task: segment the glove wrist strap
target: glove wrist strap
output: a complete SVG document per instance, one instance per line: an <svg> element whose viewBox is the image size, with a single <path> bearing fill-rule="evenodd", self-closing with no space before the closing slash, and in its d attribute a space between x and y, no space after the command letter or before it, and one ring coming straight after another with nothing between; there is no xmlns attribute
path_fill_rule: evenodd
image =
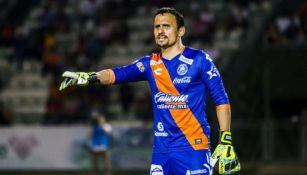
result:
<svg viewBox="0 0 307 175"><path fill-rule="evenodd" d="M231 145L232 143L232 139L231 132L229 131L221 131L220 134L220 144L227 145Z"/></svg>
<svg viewBox="0 0 307 175"><path fill-rule="evenodd" d="M100 82L100 79L99 81L98 77L96 73L94 73L90 75L88 79L89 84L92 84Z"/></svg>

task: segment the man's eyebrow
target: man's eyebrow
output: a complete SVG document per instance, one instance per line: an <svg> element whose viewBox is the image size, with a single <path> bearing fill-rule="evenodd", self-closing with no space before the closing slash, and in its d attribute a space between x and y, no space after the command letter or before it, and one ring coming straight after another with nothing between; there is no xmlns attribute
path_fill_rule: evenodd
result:
<svg viewBox="0 0 307 175"><path fill-rule="evenodd" d="M158 24L154 25L155 27L164 26L170 26L170 24Z"/></svg>

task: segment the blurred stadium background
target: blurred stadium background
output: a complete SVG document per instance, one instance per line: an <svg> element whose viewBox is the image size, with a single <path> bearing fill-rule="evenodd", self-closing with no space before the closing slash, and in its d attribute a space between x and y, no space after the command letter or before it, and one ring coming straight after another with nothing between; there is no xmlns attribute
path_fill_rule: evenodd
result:
<svg viewBox="0 0 307 175"><path fill-rule="evenodd" d="M103 111L113 126L111 153L113 174L148 174L151 153L152 137L151 133L152 121L149 87L143 82L109 87L95 86L83 88L72 88L60 93L58 89L62 70L83 71L95 71L106 68L128 64L155 49L152 34L153 14L157 7L166 6L173 6L180 10L185 16L187 32L183 42L187 45L203 49L211 55L223 76L224 82L232 103L232 127L235 147L243 166L241 174L258 175L307 175L307 15L307 2L303 0L171 0L30 0L0 0L0 159L0 174L17 175L40 174L54 175L71 174L90 174L90 158L84 147L86 140L86 130L89 126L91 112L98 109ZM212 143L214 148L218 137L217 123L213 105L208 105L209 120L212 126Z"/></svg>

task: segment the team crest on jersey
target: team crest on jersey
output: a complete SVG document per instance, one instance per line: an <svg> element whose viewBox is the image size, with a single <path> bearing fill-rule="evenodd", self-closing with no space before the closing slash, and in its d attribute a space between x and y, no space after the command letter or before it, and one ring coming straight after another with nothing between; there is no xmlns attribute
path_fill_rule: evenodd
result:
<svg viewBox="0 0 307 175"><path fill-rule="evenodd" d="M142 62L138 62L136 65L138 68L140 72L144 72L145 68Z"/></svg>
<svg viewBox="0 0 307 175"><path fill-rule="evenodd" d="M180 75L185 75L186 74L188 70L188 66L185 64L180 64L177 69L177 73Z"/></svg>

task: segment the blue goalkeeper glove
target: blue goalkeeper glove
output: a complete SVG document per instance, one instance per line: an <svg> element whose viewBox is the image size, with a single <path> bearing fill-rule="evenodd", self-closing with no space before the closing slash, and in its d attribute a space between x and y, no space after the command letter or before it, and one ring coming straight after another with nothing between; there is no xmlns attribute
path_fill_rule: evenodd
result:
<svg viewBox="0 0 307 175"><path fill-rule="evenodd" d="M220 141L218 145L212 155L210 159L210 163L212 167L219 161L219 174L227 175L229 174L233 174L239 171L240 171L241 167L239 160L236 154L232 145L232 143L231 132L227 131L222 131L220 135Z"/></svg>
<svg viewBox="0 0 307 175"><path fill-rule="evenodd" d="M91 83L99 82L99 81L95 72L88 72L90 73L82 72L75 72L65 71L62 75L62 76L64 79L61 83L60 87L59 88L60 91L70 86L75 85L81 86L85 86Z"/></svg>

